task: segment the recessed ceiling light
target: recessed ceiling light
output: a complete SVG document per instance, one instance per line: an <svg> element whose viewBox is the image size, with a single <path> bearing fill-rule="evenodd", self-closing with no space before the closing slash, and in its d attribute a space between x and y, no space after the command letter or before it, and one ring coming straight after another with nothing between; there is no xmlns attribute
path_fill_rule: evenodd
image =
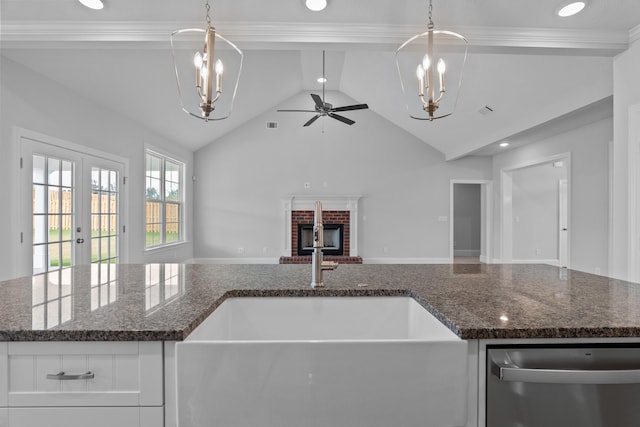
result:
<svg viewBox="0 0 640 427"><path fill-rule="evenodd" d="M327 0L306 0L306 4L305 2L307 8L313 11L320 11L326 8L327 4Z"/></svg>
<svg viewBox="0 0 640 427"><path fill-rule="evenodd" d="M587 1L573 1L569 3L564 3L556 9L556 14L561 17L567 17L572 16L578 13L584 9L587 5Z"/></svg>
<svg viewBox="0 0 640 427"><path fill-rule="evenodd" d="M80 3L89 8L97 10L103 9L104 5L102 1L100 0L78 0Z"/></svg>
<svg viewBox="0 0 640 427"><path fill-rule="evenodd" d="M503 142L498 145L501 147L505 147L509 146L509 143L507 142Z"/></svg>

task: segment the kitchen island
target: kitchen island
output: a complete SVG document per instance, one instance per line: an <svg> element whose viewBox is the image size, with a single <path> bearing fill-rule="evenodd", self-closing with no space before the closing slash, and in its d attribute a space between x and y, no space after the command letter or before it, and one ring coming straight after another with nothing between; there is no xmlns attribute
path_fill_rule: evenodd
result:
<svg viewBox="0 0 640 427"><path fill-rule="evenodd" d="M131 387L138 396L136 401L94 401L92 396L79 404L79 413L86 407L140 407L133 425L155 425L164 410L165 426L174 426L173 353L176 341L182 341L227 298L249 296L411 296L456 334L470 343L470 388L475 390L469 401L481 412L482 373L478 367L486 344L499 340L507 342L552 340L629 340L635 342L640 335L640 285L546 265L341 265L337 270L324 274L324 289L310 289L310 265L149 264L145 265L105 265L81 266L47 275L21 278L0 283L0 342L0 384L7 379L7 364L31 368L42 361L22 345L37 345L35 352L48 361L51 346L61 346L61 354L67 350L64 344L73 346L71 354L89 360L79 348L83 346L125 346L111 357L114 372L134 358L139 361L128 369L142 379ZM49 401L39 401L43 392L36 387L32 390L20 389L13 393L5 385L0 394L0 426L4 426L14 407L52 407ZM46 409L40 418L52 420L51 409ZM157 396L157 388L162 389L162 375L164 379L164 396ZM97 355L104 355L104 347L90 350ZM130 396L133 392L125 386L122 395ZM53 392L72 394L63 387ZM111 400L113 393L108 387L104 390ZM62 371L65 359L61 356L59 364ZM35 401L25 398L31 392Z"/></svg>
<svg viewBox="0 0 640 427"><path fill-rule="evenodd" d="M296 265L129 264L113 266L108 281L98 266L81 266L70 269L65 278L55 274L55 281L42 275L0 282L0 341L167 341L182 340L226 298L246 296L345 296L410 295L459 336L464 339L634 337L640 337L640 285L596 275L544 265L478 265L464 264L442 265L341 265L336 271L325 273L325 288L310 290L310 265ZM39 307L48 302L59 302L61 322L50 322L55 304L49 304L47 312Z"/></svg>

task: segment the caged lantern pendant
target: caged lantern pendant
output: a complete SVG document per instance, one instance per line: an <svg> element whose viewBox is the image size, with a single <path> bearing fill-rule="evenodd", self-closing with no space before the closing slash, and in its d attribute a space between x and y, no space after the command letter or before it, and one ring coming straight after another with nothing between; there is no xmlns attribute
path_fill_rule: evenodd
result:
<svg viewBox="0 0 640 427"><path fill-rule="evenodd" d="M206 0L206 29L194 28L177 30L172 33L170 39L178 92L182 109L187 114L205 121L214 121L229 118L235 100L243 59L243 53L237 46L216 32L211 24L209 0ZM232 82L227 90L223 85L223 72L227 81ZM183 87L193 86L190 91L184 92ZM216 47L216 41L222 42ZM204 45L201 44L204 36Z"/></svg>
<svg viewBox="0 0 640 427"><path fill-rule="evenodd" d="M432 0L429 0L428 21L427 31L412 37L402 44L396 51L396 63L406 107L410 117L414 119L431 121L451 115L455 110L462 82L462 78L467 56L468 41L465 37L452 31L436 30L432 19ZM409 80L417 79L418 87L415 93L407 90ZM458 83L453 85L453 90L448 90L445 84L445 80ZM420 52L425 52L420 60Z"/></svg>

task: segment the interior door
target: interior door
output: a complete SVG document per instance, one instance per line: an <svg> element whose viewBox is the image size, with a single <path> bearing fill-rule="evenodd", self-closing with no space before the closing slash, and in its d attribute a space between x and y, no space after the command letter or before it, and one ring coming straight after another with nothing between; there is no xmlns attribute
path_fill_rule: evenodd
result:
<svg viewBox="0 0 640 427"><path fill-rule="evenodd" d="M115 264L119 262L122 230L121 212L123 164L28 138L21 138L22 169L22 204L23 218L21 270L28 274L49 273L79 264L98 263Z"/></svg>
<svg viewBox="0 0 640 427"><path fill-rule="evenodd" d="M567 189L568 180L562 178L559 182L559 250L558 255L560 267L567 268L568 266L568 187Z"/></svg>

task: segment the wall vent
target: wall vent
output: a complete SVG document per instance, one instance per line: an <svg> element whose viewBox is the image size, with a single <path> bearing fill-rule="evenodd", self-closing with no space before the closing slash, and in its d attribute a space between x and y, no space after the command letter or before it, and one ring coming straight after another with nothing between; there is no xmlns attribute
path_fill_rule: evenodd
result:
<svg viewBox="0 0 640 427"><path fill-rule="evenodd" d="M277 129L278 127L278 122L276 121L267 121L266 124L266 128L269 129Z"/></svg>
<svg viewBox="0 0 640 427"><path fill-rule="evenodd" d="M485 105L478 110L479 113L483 115L487 115L490 113L494 112L494 109L491 107L487 105Z"/></svg>

